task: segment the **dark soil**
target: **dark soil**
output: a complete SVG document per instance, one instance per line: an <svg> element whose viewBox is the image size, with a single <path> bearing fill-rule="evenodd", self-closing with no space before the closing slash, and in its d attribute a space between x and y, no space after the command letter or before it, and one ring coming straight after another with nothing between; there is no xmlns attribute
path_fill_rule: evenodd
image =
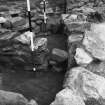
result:
<svg viewBox="0 0 105 105"><path fill-rule="evenodd" d="M8 69L6 68L4 69L3 68L3 72L0 77L1 77L1 82L0 88L4 90L7 90L20 93L24 95L26 98L31 99L35 99L38 103L40 105L48 105L54 100L56 93L60 91L62 88L62 86L64 78L64 72L56 72L49 70L45 72L44 71L40 72L26 71L22 70L16 71L7 70L7 72L5 69ZM47 37L48 39L48 47L50 50L51 52L52 48L59 48L65 50L66 50L66 36L62 35L51 35Z"/></svg>

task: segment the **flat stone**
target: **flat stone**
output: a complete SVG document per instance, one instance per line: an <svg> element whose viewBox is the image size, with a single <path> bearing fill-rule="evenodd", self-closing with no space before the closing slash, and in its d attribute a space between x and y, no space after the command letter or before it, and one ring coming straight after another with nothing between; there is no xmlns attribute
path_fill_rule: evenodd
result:
<svg viewBox="0 0 105 105"><path fill-rule="evenodd" d="M101 76L105 77L105 62L100 62L96 61L95 63L95 61L93 62L88 65L87 65L86 69L87 69L92 72Z"/></svg>
<svg viewBox="0 0 105 105"><path fill-rule="evenodd" d="M68 40L68 67L69 69L77 65L77 64L74 58L76 52L76 48L82 47L82 43L81 45L82 42L81 41L77 41L70 43L72 42Z"/></svg>

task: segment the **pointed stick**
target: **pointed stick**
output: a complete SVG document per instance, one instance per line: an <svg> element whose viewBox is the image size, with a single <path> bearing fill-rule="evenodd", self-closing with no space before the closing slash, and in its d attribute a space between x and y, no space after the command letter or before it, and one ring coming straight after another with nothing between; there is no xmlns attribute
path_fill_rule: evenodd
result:
<svg viewBox="0 0 105 105"><path fill-rule="evenodd" d="M30 0L27 0L27 8L28 12L29 24L29 29L31 33L32 31L31 18L30 7ZM33 35L32 33L30 37L31 39L31 44L32 56L33 69L34 72L36 69L34 63L33 56L34 46L33 42L34 44L33 39Z"/></svg>

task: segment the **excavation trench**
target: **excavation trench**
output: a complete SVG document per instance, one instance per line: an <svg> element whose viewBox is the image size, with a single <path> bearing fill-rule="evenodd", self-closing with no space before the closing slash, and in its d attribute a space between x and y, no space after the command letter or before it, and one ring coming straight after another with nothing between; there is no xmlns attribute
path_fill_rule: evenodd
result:
<svg viewBox="0 0 105 105"><path fill-rule="evenodd" d="M58 93L62 88L65 72L66 71L60 72L56 72L52 70L42 71L35 71L37 72L30 71L26 71L20 68L18 71L16 71L8 69L8 68L12 68L10 67L7 68L3 67L2 70L0 77L0 89L5 90L11 91L13 92L17 92L23 94L26 98L31 99L35 99L38 103L40 105L48 105L54 100L56 93ZM67 39L65 35L49 35L51 36L47 36L48 40L48 46L49 50L52 50L54 48L58 48L64 50L66 50L66 43Z"/></svg>

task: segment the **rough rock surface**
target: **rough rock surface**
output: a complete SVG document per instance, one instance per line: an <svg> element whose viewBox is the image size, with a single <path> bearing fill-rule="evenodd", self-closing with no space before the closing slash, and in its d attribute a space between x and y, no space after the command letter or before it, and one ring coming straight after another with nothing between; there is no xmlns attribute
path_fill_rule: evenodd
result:
<svg viewBox="0 0 105 105"><path fill-rule="evenodd" d="M105 62L95 61L91 63L85 68L92 72L99 75L104 77L105 79Z"/></svg>
<svg viewBox="0 0 105 105"><path fill-rule="evenodd" d="M68 40L68 67L69 69L76 66L77 64L74 58L76 52L76 48L78 48L82 46L81 41L81 37L79 41L77 36L75 39L75 41L71 42L71 40ZM74 33L73 36L76 36ZM70 37L70 36L69 35L69 37Z"/></svg>
<svg viewBox="0 0 105 105"><path fill-rule="evenodd" d="M90 56L92 55L90 55L82 48L77 48L76 51L76 53L74 57L78 65L85 66L86 66L92 62L93 60L94 59Z"/></svg>
<svg viewBox="0 0 105 105"><path fill-rule="evenodd" d="M65 51L60 49L54 48L52 51L51 59L58 62L62 62L66 60L67 60L68 56L68 53Z"/></svg>
<svg viewBox="0 0 105 105"><path fill-rule="evenodd" d="M98 24L92 24L91 27L90 31L86 31L85 34L84 41L83 39L83 44L86 48L86 50L90 52L93 56L94 57L100 60L105 60L105 35L104 37L105 31L105 23L102 23Z"/></svg>
<svg viewBox="0 0 105 105"><path fill-rule="evenodd" d="M71 89L82 97L85 101L91 98L93 98L97 100L103 105L105 104L104 99L105 101L105 78L95 74L82 67L76 67L78 68L74 68L69 71L68 70L68 75L66 79L66 81L64 85L65 89L67 87Z"/></svg>
<svg viewBox="0 0 105 105"><path fill-rule="evenodd" d="M18 93L15 93L6 91L0 90L0 105L27 105L28 101L24 96Z"/></svg>
<svg viewBox="0 0 105 105"><path fill-rule="evenodd" d="M75 95L75 91L74 93L71 89L66 88L64 89L57 94L55 99L54 102L51 103L51 105L85 105L85 104L81 97L76 94Z"/></svg>
<svg viewBox="0 0 105 105"><path fill-rule="evenodd" d="M78 41L81 41L83 39L83 35L81 34L71 34L68 38L68 42L71 43Z"/></svg>
<svg viewBox="0 0 105 105"><path fill-rule="evenodd" d="M88 9L89 12L91 11L90 9L92 9L99 12L99 13L102 13L104 15L104 10L105 10L104 5L105 5L105 2L103 0L85 0L85 1L84 0L67 0L67 10L68 10L68 12L72 12L73 11L73 9L77 9L77 8L85 7L85 8L87 7L90 8L90 9ZM87 10L85 9L85 13ZM103 12L103 13L102 13Z"/></svg>

